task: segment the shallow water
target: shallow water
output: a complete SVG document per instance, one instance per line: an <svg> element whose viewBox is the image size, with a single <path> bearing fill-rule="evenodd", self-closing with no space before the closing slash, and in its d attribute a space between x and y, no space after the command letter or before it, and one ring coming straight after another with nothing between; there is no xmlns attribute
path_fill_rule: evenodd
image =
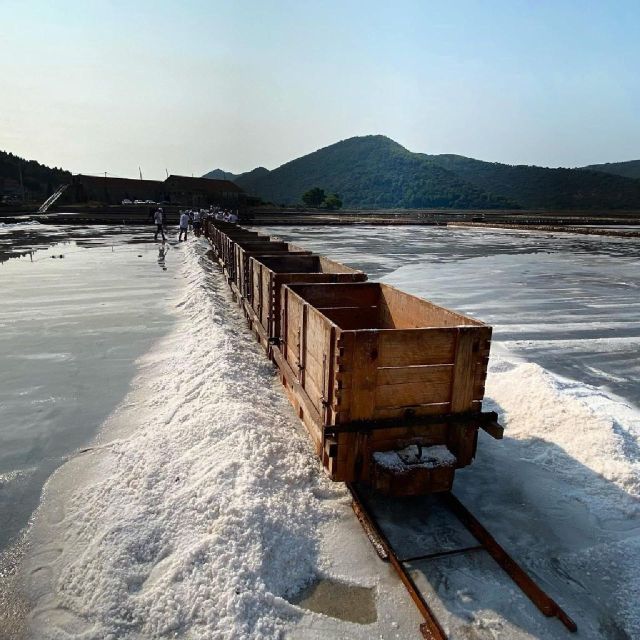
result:
<svg viewBox="0 0 640 640"><path fill-rule="evenodd" d="M92 439L99 427L124 396L134 372L136 358L150 348L154 340L166 332L174 320L166 302L172 292L174 256L180 250L167 245L162 256L161 246L151 242L147 229L50 227L36 224L0 225L0 458L0 574L9 571L7 564L13 562L16 554L6 552L18 540L40 498L43 485L56 468Z"/></svg>

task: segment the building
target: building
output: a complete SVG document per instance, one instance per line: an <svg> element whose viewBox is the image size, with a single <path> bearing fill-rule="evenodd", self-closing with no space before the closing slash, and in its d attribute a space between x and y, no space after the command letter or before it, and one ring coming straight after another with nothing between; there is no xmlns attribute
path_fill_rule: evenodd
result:
<svg viewBox="0 0 640 640"><path fill-rule="evenodd" d="M120 204L124 199L135 200L151 200L155 202L166 202L172 205L194 207L206 207L213 205L233 209L243 208L246 201L244 191L231 181L171 175L164 181L146 180L93 176L79 174L73 176L69 196L72 202L97 202L111 205Z"/></svg>
<svg viewBox="0 0 640 640"><path fill-rule="evenodd" d="M164 183L160 181L94 176L78 174L73 176L69 196L73 202L97 202L110 205L119 204L125 199L133 200L152 200L156 202L164 200Z"/></svg>
<svg viewBox="0 0 640 640"><path fill-rule="evenodd" d="M233 209L237 209L243 206L245 201L244 191L230 180L218 180L206 178L200 178L171 175L164 182L168 196L168 202L196 207L203 207L214 205Z"/></svg>

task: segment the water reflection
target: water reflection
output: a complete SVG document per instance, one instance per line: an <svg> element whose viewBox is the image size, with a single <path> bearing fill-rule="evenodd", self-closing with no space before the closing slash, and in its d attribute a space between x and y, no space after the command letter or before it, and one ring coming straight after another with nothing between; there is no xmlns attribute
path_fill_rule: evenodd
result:
<svg viewBox="0 0 640 640"><path fill-rule="evenodd" d="M165 258L168 251L168 247L166 247L163 243L159 248L158 257L157 261L159 266L165 271L167 270L165 262Z"/></svg>

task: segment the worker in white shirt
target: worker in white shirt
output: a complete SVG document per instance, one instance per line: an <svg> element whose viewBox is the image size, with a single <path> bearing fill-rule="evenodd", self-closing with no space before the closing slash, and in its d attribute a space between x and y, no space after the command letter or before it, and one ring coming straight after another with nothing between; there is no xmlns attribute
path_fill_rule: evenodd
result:
<svg viewBox="0 0 640 640"><path fill-rule="evenodd" d="M163 208L158 208L154 214L154 222L156 226L156 232L155 230L154 240L157 241L158 239L158 233L160 232L162 236L162 241L165 242L165 237L163 227Z"/></svg>
<svg viewBox="0 0 640 640"><path fill-rule="evenodd" d="M184 211L180 214L179 227L179 241L182 241L182 236L184 232L184 240L187 241L187 236L188 228L190 220L188 212Z"/></svg>
<svg viewBox="0 0 640 640"><path fill-rule="evenodd" d="M195 210L193 214L193 230L196 237L200 237L201 227L201 221L202 215L200 210Z"/></svg>

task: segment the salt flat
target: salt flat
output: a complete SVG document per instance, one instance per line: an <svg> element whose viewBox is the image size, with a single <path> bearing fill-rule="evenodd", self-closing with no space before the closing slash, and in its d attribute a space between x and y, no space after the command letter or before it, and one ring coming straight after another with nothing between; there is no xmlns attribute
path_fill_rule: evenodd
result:
<svg viewBox="0 0 640 640"><path fill-rule="evenodd" d="M22 569L29 596L31 633L40 638L130 638L415 637L418 615L389 567L378 560L350 511L345 489L325 479L300 424L280 390L272 368L249 335L218 271L205 259L206 243L192 242L181 253L178 286L163 302L177 321L137 362L137 373L123 399L86 451L76 453L51 479L29 535L30 546ZM577 621L583 638L633 638L639 623L640 529L638 499L637 323L638 243L597 238L550 237L516 233L352 227L271 230L399 286L492 323L496 330L487 388L487 408L499 411L507 432L501 443L481 436L476 462L456 477L455 492ZM564 638L567 632L555 621L546 621L486 558L456 558L414 567L416 578L431 595L437 614L453 638ZM308 584L327 578L375 592L376 621L360 624L308 611L295 604Z"/></svg>

